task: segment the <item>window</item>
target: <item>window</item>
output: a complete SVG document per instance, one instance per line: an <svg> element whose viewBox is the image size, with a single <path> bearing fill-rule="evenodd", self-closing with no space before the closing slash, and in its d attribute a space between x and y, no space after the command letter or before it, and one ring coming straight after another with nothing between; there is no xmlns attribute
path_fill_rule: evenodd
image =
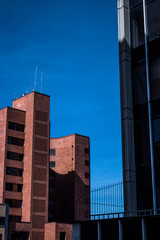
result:
<svg viewBox="0 0 160 240"><path fill-rule="evenodd" d="M23 171L22 169L13 168L9 167L7 167L6 170L6 174L9 175L22 177Z"/></svg>
<svg viewBox="0 0 160 240"><path fill-rule="evenodd" d="M89 160L85 160L85 166L89 166Z"/></svg>
<svg viewBox="0 0 160 240"><path fill-rule="evenodd" d="M6 183L5 186L5 190L9 191L13 191L13 183Z"/></svg>
<svg viewBox="0 0 160 240"><path fill-rule="evenodd" d="M0 225L5 225L5 218L4 217L0 217Z"/></svg>
<svg viewBox="0 0 160 240"><path fill-rule="evenodd" d="M24 132L24 125L12 122L8 122L8 129L16 130L17 131Z"/></svg>
<svg viewBox="0 0 160 240"><path fill-rule="evenodd" d="M23 156L25 155L22 154L11 152L8 151L7 154L7 159L21 161L23 161Z"/></svg>
<svg viewBox="0 0 160 240"><path fill-rule="evenodd" d="M16 208L21 208L22 204L22 200L17 200L9 199L5 199L5 203L9 205L9 207Z"/></svg>
<svg viewBox="0 0 160 240"><path fill-rule="evenodd" d="M19 146L23 146L24 144L24 139L17 138L9 136L8 137L8 144L16 145Z"/></svg>
<svg viewBox="0 0 160 240"><path fill-rule="evenodd" d="M17 192L22 192L22 189L23 185L19 184L18 184L17 188Z"/></svg>
<svg viewBox="0 0 160 240"><path fill-rule="evenodd" d="M6 183L5 186L5 190L8 191L21 192L22 192L22 186L24 186L20 184Z"/></svg>
<svg viewBox="0 0 160 240"><path fill-rule="evenodd" d="M155 0L154 2L153 0L151 1L147 4L147 15L148 25L148 29L149 41L157 40L160 36L159 33L160 35L160 27L159 23L160 17L159 19L160 4L159 0Z"/></svg>
<svg viewBox="0 0 160 240"><path fill-rule="evenodd" d="M60 240L65 240L66 232L60 232Z"/></svg>
<svg viewBox="0 0 160 240"><path fill-rule="evenodd" d="M0 234L0 240L2 240L2 234ZM1 224L0 223L0 225L1 225Z"/></svg>
<svg viewBox="0 0 160 240"><path fill-rule="evenodd" d="M90 178L89 172L85 172L85 178L88 178L89 180L89 176Z"/></svg>
<svg viewBox="0 0 160 240"><path fill-rule="evenodd" d="M89 154L90 151L89 148L85 148L85 153L88 154Z"/></svg>
<svg viewBox="0 0 160 240"><path fill-rule="evenodd" d="M9 215L9 222L21 222L21 218L22 217L18 216Z"/></svg>
<svg viewBox="0 0 160 240"><path fill-rule="evenodd" d="M12 205L12 199L5 199L5 203L9 205L10 208Z"/></svg>
<svg viewBox="0 0 160 240"><path fill-rule="evenodd" d="M55 156L56 154L56 150L54 149L50 149L50 156Z"/></svg>
<svg viewBox="0 0 160 240"><path fill-rule="evenodd" d="M55 161L50 161L49 164L50 167L53 168L55 167Z"/></svg>

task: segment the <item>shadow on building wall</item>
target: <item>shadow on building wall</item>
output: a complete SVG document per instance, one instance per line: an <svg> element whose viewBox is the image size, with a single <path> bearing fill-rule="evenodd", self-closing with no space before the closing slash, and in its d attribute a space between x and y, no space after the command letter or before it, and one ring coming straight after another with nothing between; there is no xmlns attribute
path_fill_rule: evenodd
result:
<svg viewBox="0 0 160 240"><path fill-rule="evenodd" d="M48 213L49 218L49 222L54 222L54 221L58 222L71 223L75 221L79 221L81 217L82 218L86 220L89 220L90 216L90 195L89 186L84 184L80 177L78 175L75 171L69 172L67 173L69 174L59 174L54 171L50 169L49 172L50 179L49 182L49 215Z"/></svg>

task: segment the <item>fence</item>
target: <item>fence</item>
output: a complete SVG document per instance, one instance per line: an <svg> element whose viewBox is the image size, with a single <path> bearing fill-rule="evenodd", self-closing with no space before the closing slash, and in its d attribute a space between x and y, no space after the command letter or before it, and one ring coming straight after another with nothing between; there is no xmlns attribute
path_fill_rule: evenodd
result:
<svg viewBox="0 0 160 240"><path fill-rule="evenodd" d="M80 221L91 220L101 216L101 218L105 218L110 215L118 213L122 213L124 212L123 193L123 182L118 182L120 183L117 183L94 189L90 191L85 192L77 202L76 208L77 214L77 220Z"/></svg>

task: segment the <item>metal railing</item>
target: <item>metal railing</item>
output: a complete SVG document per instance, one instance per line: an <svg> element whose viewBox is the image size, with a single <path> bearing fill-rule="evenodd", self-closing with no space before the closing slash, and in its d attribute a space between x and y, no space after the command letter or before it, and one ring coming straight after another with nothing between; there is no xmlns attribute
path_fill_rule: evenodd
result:
<svg viewBox="0 0 160 240"><path fill-rule="evenodd" d="M130 217L140 217L151 216L155 215L155 211L156 213L156 215L160 215L160 209L150 209L148 210L141 210L136 212L132 212L124 213L126 212L111 213L90 215L90 220L94 220L109 219L121 218Z"/></svg>
<svg viewBox="0 0 160 240"><path fill-rule="evenodd" d="M120 183L116 183L97 188L90 191L85 192L78 200L76 206L76 213L77 211L76 218L77 220L81 221L94 219L94 216L99 216L104 217L111 214L112 215L124 211L123 196L123 182L118 182Z"/></svg>
<svg viewBox="0 0 160 240"><path fill-rule="evenodd" d="M91 215L105 214L108 213L115 213L124 211L123 194L123 184L124 183L120 182L118 183L117 183L109 185L91 190L91 203L90 201L91 209Z"/></svg>
<svg viewBox="0 0 160 240"><path fill-rule="evenodd" d="M138 210L140 211L134 212L124 212L123 186L125 184L122 182L118 182L120 183L116 183L97 188L90 191L86 191L78 200L76 204L76 220L79 221L97 220L104 219L113 219L117 218L134 217L145 216L160 215L160 209Z"/></svg>

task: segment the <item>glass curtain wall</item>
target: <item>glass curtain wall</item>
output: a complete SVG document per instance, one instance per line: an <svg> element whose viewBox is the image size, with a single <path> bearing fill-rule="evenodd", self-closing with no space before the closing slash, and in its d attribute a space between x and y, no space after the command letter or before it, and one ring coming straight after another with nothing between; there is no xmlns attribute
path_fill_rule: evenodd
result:
<svg viewBox="0 0 160 240"><path fill-rule="evenodd" d="M150 153L149 128L148 110L147 93L146 67L145 46L144 28L143 5L143 0L130 0L130 13L131 35L131 41L132 45L131 49L132 65L133 100L134 106L134 120L135 142L135 149L137 188L137 206L138 210L153 209L152 190L151 164ZM150 1L146 1L148 36L149 62L149 66L151 93L152 117L153 139L155 166L156 189L157 197L157 207L160 208L160 137L160 49L160 0L154 0Z"/></svg>
<svg viewBox="0 0 160 240"><path fill-rule="evenodd" d="M152 1L148 1L147 3L148 35L148 40L149 58L150 76L151 88L152 110L152 115L153 135L154 152L155 168L155 179L156 183L157 203L157 208L160 208L160 2L159 0L156 0Z"/></svg>

